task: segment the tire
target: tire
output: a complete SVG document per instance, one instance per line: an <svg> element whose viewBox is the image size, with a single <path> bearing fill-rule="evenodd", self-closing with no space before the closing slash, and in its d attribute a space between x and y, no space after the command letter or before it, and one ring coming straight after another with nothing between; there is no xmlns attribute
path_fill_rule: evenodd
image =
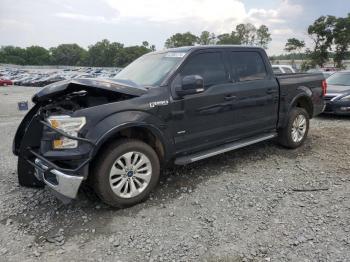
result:
<svg viewBox="0 0 350 262"><path fill-rule="evenodd" d="M115 142L103 151L97 158L92 170L91 179L90 183L96 193L102 201L111 206L120 208L132 206L146 199L151 191L155 188L159 180L160 172L160 165L158 156L152 147L145 143L139 140L129 139L123 139ZM127 159L135 165L128 165Z"/></svg>
<svg viewBox="0 0 350 262"><path fill-rule="evenodd" d="M287 148L294 149L302 145L305 141L307 137L309 129L309 116L305 109L297 107L295 107L290 112L288 121L285 127L279 130L278 135L278 143ZM298 123L304 123L304 125L300 125L297 129Z"/></svg>

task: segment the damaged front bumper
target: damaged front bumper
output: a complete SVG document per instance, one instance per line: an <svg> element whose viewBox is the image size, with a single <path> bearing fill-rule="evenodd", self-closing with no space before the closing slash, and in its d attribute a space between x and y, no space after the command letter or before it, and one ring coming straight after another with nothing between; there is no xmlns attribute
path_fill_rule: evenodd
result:
<svg viewBox="0 0 350 262"><path fill-rule="evenodd" d="M26 131L22 138L21 145L18 153L19 161L18 176L24 176L33 175L39 181L43 183L59 194L54 194L61 200L67 203L67 200L76 198L80 186L84 179L86 179L88 171L88 165L92 158L92 154L95 144L91 141L82 137L78 137L72 136L62 131L52 127L38 116L34 116L26 128ZM42 151L43 145L46 142L43 133L49 133L52 135L63 136L70 139L77 140L80 144L80 148L84 144L89 144L89 147L83 152L78 152L78 154L72 154L77 152L52 151L48 152ZM31 133L37 133L41 130L40 135L37 135L36 142L33 142L33 137ZM25 164L27 168L20 168L20 166L24 166ZM67 162L70 164L67 169Z"/></svg>
<svg viewBox="0 0 350 262"><path fill-rule="evenodd" d="M43 161L36 157L34 164L35 164L35 172L34 174L39 181L43 181L47 186L63 196L71 199L76 198L79 188L84 178L83 176L69 175L60 171L56 169L49 169L48 165L46 165Z"/></svg>

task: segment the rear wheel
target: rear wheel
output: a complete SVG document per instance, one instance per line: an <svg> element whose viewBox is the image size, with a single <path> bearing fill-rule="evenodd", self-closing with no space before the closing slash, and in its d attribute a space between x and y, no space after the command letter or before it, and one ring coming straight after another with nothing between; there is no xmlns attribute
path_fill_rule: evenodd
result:
<svg viewBox="0 0 350 262"><path fill-rule="evenodd" d="M152 147L145 143L139 140L123 139L114 143L105 150L98 158L93 170L92 179L92 185L100 199L111 206L120 207L130 206L140 202L145 199L157 184L159 179L160 167L158 156Z"/></svg>
<svg viewBox="0 0 350 262"><path fill-rule="evenodd" d="M309 128L309 116L305 109L301 108L293 108L290 113L287 125L279 131L278 138L280 144L288 148L296 148L302 145L304 142L306 140Z"/></svg>

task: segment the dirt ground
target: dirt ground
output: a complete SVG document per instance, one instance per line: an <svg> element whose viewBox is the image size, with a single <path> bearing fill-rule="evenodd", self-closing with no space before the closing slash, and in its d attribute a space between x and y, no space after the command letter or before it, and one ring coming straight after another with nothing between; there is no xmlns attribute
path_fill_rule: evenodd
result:
<svg viewBox="0 0 350 262"><path fill-rule="evenodd" d="M78 199L67 205L60 204L49 190L22 188L18 186L16 174L16 157L11 154L12 139L23 114L16 111L17 101L29 100L36 88L0 87L0 261L216 261L350 261L350 117L322 116L312 120L309 137L301 149L287 150L277 145L273 141L258 144L183 167L177 167L163 172L160 185L147 201L131 208L121 210L110 208L99 201L90 191L81 190Z"/></svg>

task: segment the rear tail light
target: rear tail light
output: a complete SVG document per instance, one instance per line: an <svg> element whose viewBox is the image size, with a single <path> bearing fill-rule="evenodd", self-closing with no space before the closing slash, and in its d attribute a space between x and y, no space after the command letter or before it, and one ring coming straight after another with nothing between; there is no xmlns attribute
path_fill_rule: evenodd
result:
<svg viewBox="0 0 350 262"><path fill-rule="evenodd" d="M327 84L326 80L323 80L322 83L322 94L324 97L327 91Z"/></svg>

